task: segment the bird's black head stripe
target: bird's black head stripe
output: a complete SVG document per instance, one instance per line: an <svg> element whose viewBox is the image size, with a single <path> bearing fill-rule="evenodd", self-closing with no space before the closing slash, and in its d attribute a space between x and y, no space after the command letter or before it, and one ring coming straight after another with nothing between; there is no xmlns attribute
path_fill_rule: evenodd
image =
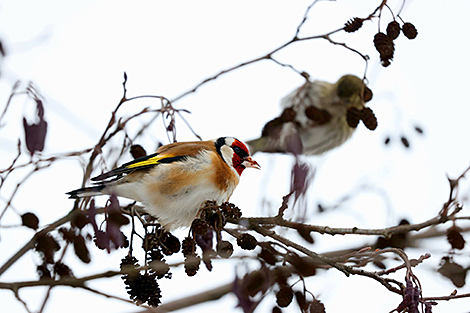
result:
<svg viewBox="0 0 470 313"><path fill-rule="evenodd" d="M221 148L224 144L225 146L225 138L227 137L221 137L216 140L215 145L217 152L221 157L224 161L225 163L225 161L222 155Z"/></svg>

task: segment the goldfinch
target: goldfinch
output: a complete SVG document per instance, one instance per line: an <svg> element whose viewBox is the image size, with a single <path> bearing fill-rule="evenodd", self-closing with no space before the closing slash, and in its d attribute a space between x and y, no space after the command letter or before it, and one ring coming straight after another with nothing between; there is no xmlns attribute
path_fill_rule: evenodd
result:
<svg viewBox="0 0 470 313"><path fill-rule="evenodd" d="M377 121L371 109L364 104L372 99L372 91L364 84L363 80L353 75L344 75L334 84L317 80L312 82L308 81L281 100L282 114L278 117L268 122L263 128L261 137L247 142L253 154L258 151L269 152L276 152L313 155L318 155L339 146L351 137L361 119L368 129L373 130L377 127Z"/></svg>
<svg viewBox="0 0 470 313"><path fill-rule="evenodd" d="M259 164L251 157L248 149L244 143L232 137L222 137L214 140L193 142L177 142L160 147L155 154L145 156L124 164L122 166L93 178L91 180L97 182L96 186L78 189L67 193L72 199L90 196L113 194L141 202L148 213L156 218L162 226L169 230L190 225L197 215L199 210L205 201L213 200L221 204L229 199L239 182L239 178L245 168L253 168L260 169Z"/></svg>

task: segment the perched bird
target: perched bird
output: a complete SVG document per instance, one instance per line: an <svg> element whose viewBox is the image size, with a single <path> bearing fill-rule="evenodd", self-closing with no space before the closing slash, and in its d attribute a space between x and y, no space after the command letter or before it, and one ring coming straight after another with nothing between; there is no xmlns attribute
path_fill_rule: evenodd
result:
<svg viewBox="0 0 470 313"><path fill-rule="evenodd" d="M317 80L312 82L308 81L281 100L282 114L278 117L268 122L263 128L261 137L247 142L253 154L258 151L316 155L320 154L339 146L351 137L361 119L368 129L373 130L377 127L377 121L371 109L364 104L372 99L372 91L364 84L363 80L353 75L344 75L334 84Z"/></svg>
<svg viewBox="0 0 470 313"><path fill-rule="evenodd" d="M245 168L260 168L259 164L251 157L248 148L240 141L232 137L222 137L214 140L193 142L177 142L160 147L155 154L141 157L91 179L99 183L95 186L78 189L67 193L72 198L78 198L105 194L109 195L113 194L138 201L144 204L146 211L153 216L168 230L180 227L189 226L196 216L203 203L208 200L213 200L220 204L228 200L238 184L240 176Z"/></svg>

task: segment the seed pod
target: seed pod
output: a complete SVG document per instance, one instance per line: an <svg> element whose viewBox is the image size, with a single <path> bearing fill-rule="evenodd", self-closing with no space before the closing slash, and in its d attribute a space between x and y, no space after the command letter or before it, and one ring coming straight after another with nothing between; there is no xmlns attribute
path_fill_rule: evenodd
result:
<svg viewBox="0 0 470 313"><path fill-rule="evenodd" d="M448 242L450 243L453 249L457 249L462 250L465 246L465 240L463 236L461 234L461 229L458 227L454 225L448 229L446 234Z"/></svg>
<svg viewBox="0 0 470 313"><path fill-rule="evenodd" d="M402 30L404 34L407 38L411 40L412 39L416 38L417 34L418 33L416 28L413 24L409 23L405 23L402 28Z"/></svg>
<svg viewBox="0 0 470 313"><path fill-rule="evenodd" d="M331 120L331 114L327 111L323 109L319 109L312 105L312 106L307 107L305 110L305 115L311 120L315 122L320 125L324 125L325 124Z"/></svg>
<svg viewBox="0 0 470 313"><path fill-rule="evenodd" d="M193 256L195 255L196 245L196 243L194 239L190 237L186 237L182 242L182 252L185 257L192 255Z"/></svg>
<svg viewBox="0 0 470 313"><path fill-rule="evenodd" d="M380 53L381 59L385 60L388 59L393 59L394 51L394 44L391 38L385 34L381 32L378 32L374 37L374 44L376 48L376 50Z"/></svg>
<svg viewBox="0 0 470 313"><path fill-rule="evenodd" d="M207 232L209 228L209 226L206 222L201 219L194 219L192 223L192 227L191 225L193 232L197 235L205 235Z"/></svg>
<svg viewBox="0 0 470 313"><path fill-rule="evenodd" d="M38 229L39 221L38 217L33 213L29 212L27 212L21 216L22 221L22 225L32 229L36 230Z"/></svg>
<svg viewBox="0 0 470 313"><path fill-rule="evenodd" d="M255 249L257 245L257 241L256 238L249 234L244 233L238 238L237 239L237 243L242 249L247 250L251 250Z"/></svg>
<svg viewBox="0 0 470 313"><path fill-rule="evenodd" d="M200 264L201 260L200 257L196 256L187 256L189 257L185 258L184 265L185 271L188 277L189 276L194 276L197 272L199 269Z"/></svg>
<svg viewBox="0 0 470 313"><path fill-rule="evenodd" d="M229 258L233 253L233 246L230 242L222 240L217 243L216 248L218 255L223 258Z"/></svg>
<svg viewBox="0 0 470 313"><path fill-rule="evenodd" d="M362 114L361 119L366 127L370 130L374 130L376 129L378 124L377 121L377 120L373 112L370 108L367 107L362 110Z"/></svg>
<svg viewBox="0 0 470 313"><path fill-rule="evenodd" d="M361 112L361 111L354 107L352 107L347 110L346 118L348 125L352 128L356 128L360 120Z"/></svg>
<svg viewBox="0 0 470 313"><path fill-rule="evenodd" d="M366 86L365 86L363 94L363 98L364 102L369 102L373 97L373 93L371 89Z"/></svg>
<svg viewBox="0 0 470 313"><path fill-rule="evenodd" d="M293 108L286 108L281 115L280 118L283 123L290 122L294 120L296 115L296 113Z"/></svg>
<svg viewBox="0 0 470 313"><path fill-rule="evenodd" d="M292 302L294 294L291 288L287 286L283 286L276 294L276 301L279 307L287 307Z"/></svg>
<svg viewBox="0 0 470 313"><path fill-rule="evenodd" d="M140 145L132 145L130 148L130 152L133 158L135 159L146 156L147 154L144 148Z"/></svg>
<svg viewBox="0 0 470 313"><path fill-rule="evenodd" d="M393 21L389 23L386 30L388 36L393 40L394 40L399 36L401 28L400 27L399 23L395 21Z"/></svg>
<svg viewBox="0 0 470 313"><path fill-rule="evenodd" d="M345 23L343 30L349 33L355 32L356 31L362 27L364 19L358 18L356 17L352 19Z"/></svg>

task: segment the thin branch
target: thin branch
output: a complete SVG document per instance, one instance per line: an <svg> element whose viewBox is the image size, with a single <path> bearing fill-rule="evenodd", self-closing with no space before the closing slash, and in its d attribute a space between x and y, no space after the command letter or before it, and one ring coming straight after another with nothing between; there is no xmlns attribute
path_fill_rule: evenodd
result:
<svg viewBox="0 0 470 313"><path fill-rule="evenodd" d="M470 298L470 293L467 293L463 294L458 294L446 296L436 297L423 297L422 300L427 301L448 301L453 299L466 298Z"/></svg>
<svg viewBox="0 0 470 313"><path fill-rule="evenodd" d="M127 303L134 304L136 304L132 301L131 300L116 296L105 293L93 288L86 286L78 286L78 287L91 292L107 298L119 300Z"/></svg>
<svg viewBox="0 0 470 313"><path fill-rule="evenodd" d="M0 269L0 276L7 270L20 258L28 251L33 248L34 248L37 238L44 235L49 232L66 223L70 221L74 216L77 212L73 210L66 215L52 223L48 225L41 230L36 233L28 242L9 259L7 261ZM104 208L99 208L101 209L97 209L97 214L100 214L104 212Z"/></svg>
<svg viewBox="0 0 470 313"><path fill-rule="evenodd" d="M189 90L172 99L171 102L174 103L188 95L197 91L203 85L233 71L266 59L272 59L272 55L296 42L317 39L325 39L336 45L340 45L360 55L366 62L367 67L367 63L368 57L356 50L342 43L335 42L328 36L343 31L343 27L334 30L322 35L304 37L300 38L298 36L300 29L307 20L307 16L311 8L319 0L316 0L308 7L301 22L297 28L294 36L292 39L272 50L263 56L244 62L221 71L214 75L205 79ZM363 20L369 20L375 17L376 12L382 9L386 4L388 0L383 0L381 4L367 17ZM296 70L296 72L302 74L302 72ZM277 64L282 65L282 62Z"/></svg>
<svg viewBox="0 0 470 313"><path fill-rule="evenodd" d="M359 275L369 277L379 282L383 285L389 290L393 292L397 293L401 295L401 291L395 287L391 286L390 282L393 282L399 285L401 284L395 280L385 279L379 276L375 273L366 271L361 269L357 269L337 262L335 262L331 259L322 255L316 253L298 244L293 242L288 239L277 234L274 231L265 229L265 228L254 225L250 227L262 235L270 237L283 244L291 247L318 261L329 265L337 269L342 272L347 276L351 274L355 275Z"/></svg>
<svg viewBox="0 0 470 313"><path fill-rule="evenodd" d="M171 312L190 307L198 304L203 303L210 301L214 301L219 299L223 296L231 292L233 288L233 283L228 283L206 291L204 291L199 293L191 296L187 296L161 305L157 308L150 308L136 312L139 313L158 313Z"/></svg>
<svg viewBox="0 0 470 313"><path fill-rule="evenodd" d="M301 27L305 24L306 20L307 22L309 12L314 5L321 0L315 0L308 6L305 12L302 20L298 26L296 30L295 35L294 37L298 37ZM333 0L328 0L331 1Z"/></svg>
<svg viewBox="0 0 470 313"><path fill-rule="evenodd" d="M0 214L0 221L11 205L13 201L13 200L23 183L29 179L34 173L40 170L48 167L52 165L52 162L48 164L42 165L36 164L35 168L23 177L23 179L19 182L16 185L4 208Z"/></svg>
<svg viewBox="0 0 470 313"><path fill-rule="evenodd" d="M185 262L178 262L171 264L167 264L163 262L154 262L148 266L142 266L137 268L127 269L116 271L111 270L78 278L79 277L62 277L56 280L50 279L45 279L28 281L14 282L0 282L0 289L18 290L22 288L30 287L45 286L54 287L59 286L84 287L86 282L98 279L106 278L110 278L116 276L127 274L133 274L150 268L156 271L160 271L165 270L169 267L176 267L181 266Z"/></svg>
<svg viewBox="0 0 470 313"><path fill-rule="evenodd" d="M418 231L428 227L446 223L448 221L456 219L455 215L460 210L458 210L446 217L438 216L421 223L395 226L381 229L364 229L355 227L349 228L335 228L327 226L320 226L288 221L277 216L275 217L260 217L242 218L238 220L230 220L230 222L242 225L253 225L278 226L296 229L302 227L309 231L317 232L321 234L338 235L345 235L349 234L354 235L371 235L389 237L394 234L411 232L412 231Z"/></svg>
<svg viewBox="0 0 470 313"><path fill-rule="evenodd" d="M230 68L223 70L216 74L210 77L205 79L199 83L190 90L185 92L171 100L172 104L190 94L195 92L202 86L211 81L215 80L221 76L235 70L262 60L269 59L269 54L264 56L263 56L252 60L241 63Z"/></svg>
<svg viewBox="0 0 470 313"><path fill-rule="evenodd" d="M27 303L19 296L19 291L17 290L15 290L13 291L17 300L22 304L23 304L23 305L25 309L28 313L32 313L31 312L28 307Z"/></svg>

